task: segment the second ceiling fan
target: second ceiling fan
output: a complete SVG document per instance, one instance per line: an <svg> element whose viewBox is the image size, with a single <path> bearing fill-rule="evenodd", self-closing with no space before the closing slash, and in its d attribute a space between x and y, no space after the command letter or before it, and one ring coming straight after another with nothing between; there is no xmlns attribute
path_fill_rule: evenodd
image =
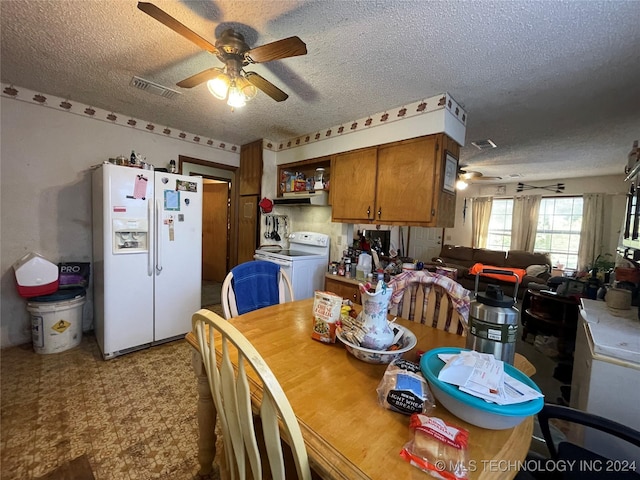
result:
<svg viewBox="0 0 640 480"><path fill-rule="evenodd" d="M493 176L484 176L480 171L475 171L465 170L466 166L462 166L458 171L458 178L463 181L488 180L499 180L503 177Z"/></svg>
<svg viewBox="0 0 640 480"><path fill-rule="evenodd" d="M200 72L177 83L181 88L191 88L206 82L211 93L219 99L229 98L228 104L233 107L244 105L244 101L254 97L258 88L277 102L286 100L288 95L256 72L246 72L242 69L249 64L263 63L295 56L305 55L307 52L305 43L297 36L290 37L253 48L249 47L240 33L232 29L224 30L214 45L153 4L146 2L138 2L137 6L142 11L205 50L214 55L223 63L224 67L214 67Z"/></svg>

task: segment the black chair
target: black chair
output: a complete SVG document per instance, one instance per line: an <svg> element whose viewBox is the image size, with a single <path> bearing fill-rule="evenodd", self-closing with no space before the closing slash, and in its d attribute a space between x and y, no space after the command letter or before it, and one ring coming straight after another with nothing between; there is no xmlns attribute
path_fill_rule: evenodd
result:
<svg viewBox="0 0 640 480"><path fill-rule="evenodd" d="M564 406L546 403L538 415L539 424L552 460L561 460L563 464L568 465L575 461L573 468L569 468L565 471L555 472L554 478L587 480L591 479L640 480L640 475L634 471L640 461L640 454L633 468L625 468L631 466L633 461L625 462L614 462L581 446L563 440L556 446L553 441L549 425L549 419L558 419L592 428L614 436L626 441L640 449L640 432L621 424L599 416ZM531 472L535 478L541 478L535 472ZM589 468L591 466L599 468ZM548 474L543 476L548 478Z"/></svg>

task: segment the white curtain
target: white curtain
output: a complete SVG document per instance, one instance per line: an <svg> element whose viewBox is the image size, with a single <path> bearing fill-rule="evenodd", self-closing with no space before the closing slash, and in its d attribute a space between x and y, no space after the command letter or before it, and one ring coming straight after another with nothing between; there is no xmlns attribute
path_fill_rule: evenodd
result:
<svg viewBox="0 0 640 480"><path fill-rule="evenodd" d="M529 196L519 196L514 198L512 217L511 242L510 249L515 250L524 250L533 253L537 229L538 217L542 195L531 195Z"/></svg>
<svg viewBox="0 0 640 480"><path fill-rule="evenodd" d="M489 226L489 222L491 214L492 203L493 197L478 197L473 199L472 204L472 247L477 248L486 248Z"/></svg>
<svg viewBox="0 0 640 480"><path fill-rule="evenodd" d="M603 253L604 247L603 243L604 229L604 194L599 193L595 194L583 194L583 211L580 241L578 253L578 269L582 270L592 265L598 255Z"/></svg>

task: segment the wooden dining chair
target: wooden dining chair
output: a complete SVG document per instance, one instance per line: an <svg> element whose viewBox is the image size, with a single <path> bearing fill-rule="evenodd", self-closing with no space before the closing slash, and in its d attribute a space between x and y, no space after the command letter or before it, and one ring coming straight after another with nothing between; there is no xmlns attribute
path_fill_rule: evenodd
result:
<svg viewBox="0 0 640 480"><path fill-rule="evenodd" d="M225 318L229 319L256 309L275 304L294 300L294 296L291 282L287 274L277 265L273 263L259 260L242 263L233 268L224 279L221 290L221 302Z"/></svg>
<svg viewBox="0 0 640 480"><path fill-rule="evenodd" d="M468 309L470 304L469 291L450 278L439 275L433 275L423 271L416 272L404 272L392 278L389 284L395 291L392 297L389 314L430 326L466 337L467 331ZM454 301L454 294L457 298L457 302Z"/></svg>
<svg viewBox="0 0 640 480"><path fill-rule="evenodd" d="M232 479L263 479L263 461L266 454L271 475L274 480L285 480L286 461L283 452L280 433L281 428L295 463L295 478L308 480L312 478L307 452L298 421L288 400L278 381L262 357L249 341L231 323L209 310L201 309L192 316L193 331L196 335L222 431L225 458ZM263 433L263 441L256 434L252 405L257 388L261 389L259 412L259 428ZM294 478L293 472L289 472L289 478ZM237 361L234 369L232 358ZM249 469L253 477L247 477Z"/></svg>

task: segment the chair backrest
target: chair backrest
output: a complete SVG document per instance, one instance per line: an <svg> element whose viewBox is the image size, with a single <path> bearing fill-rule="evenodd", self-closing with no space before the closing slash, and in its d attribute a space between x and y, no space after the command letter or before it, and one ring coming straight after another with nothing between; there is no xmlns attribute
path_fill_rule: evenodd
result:
<svg viewBox="0 0 640 480"><path fill-rule="evenodd" d="M236 300L236 293L233 280L234 279L233 270L228 273L223 282L221 290L221 301L224 314L226 319L230 319L239 315L238 304ZM294 298L291 282L287 274L279 267L277 290L278 289L278 303L285 303L289 298L292 302ZM254 287L256 292L262 291L266 286L260 283L260 277L254 277L256 283ZM248 267L269 262L256 261L243 263L242 267Z"/></svg>
<svg viewBox="0 0 640 480"><path fill-rule="evenodd" d="M469 291L450 278L439 275L433 275L428 272L419 271L417 272L405 272L393 278L389 283L394 289L389 311L392 315L434 327L451 333L466 336L469 304L470 304Z"/></svg>
<svg viewBox="0 0 640 480"><path fill-rule="evenodd" d="M259 415L264 435L264 444L272 479L285 479L285 460L283 455L280 432L281 428L291 450L299 479L311 479L308 457L299 424L291 406L282 388L262 357L248 340L229 322L209 310L201 309L192 316L193 331L197 338L215 405L222 429L226 461L231 471L231 479L245 479L250 467L254 479L263 479L262 455L258 445L263 443L256 435L251 399L260 398ZM262 395L252 396L258 386L262 388ZM237 359L235 369L232 360Z"/></svg>
<svg viewBox="0 0 640 480"><path fill-rule="evenodd" d="M636 454L640 451L640 432L622 424L591 413L560 405L545 403L541 411L537 414L540 427L552 459L579 460L585 465L594 463L588 460L600 461L600 465L608 464L601 459L605 458L580 446L563 441L557 447L554 442L549 423L549 419L558 419L566 422L573 423L595 429L623 440L639 448L635 450ZM638 465L634 465L629 471L625 472L619 469L609 477L601 475L606 469L599 470L600 476L589 477L578 471L572 477L577 478L614 478L618 479L627 478L640 479L640 475L634 471ZM615 451L620 452L619 448L613 447ZM603 438L600 442L609 442Z"/></svg>

